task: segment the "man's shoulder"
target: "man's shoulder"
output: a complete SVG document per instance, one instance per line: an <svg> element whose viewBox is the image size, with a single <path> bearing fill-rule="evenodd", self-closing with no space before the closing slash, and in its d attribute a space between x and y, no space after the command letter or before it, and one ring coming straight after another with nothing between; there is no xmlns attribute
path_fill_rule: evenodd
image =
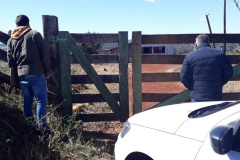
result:
<svg viewBox="0 0 240 160"><path fill-rule="evenodd" d="M27 37L31 38L30 37L33 39L38 40L40 39L43 39L42 35L37 31L35 30L31 30L27 33Z"/></svg>
<svg viewBox="0 0 240 160"><path fill-rule="evenodd" d="M197 54L197 50L190 52L186 55L186 58L193 56L195 55L193 54Z"/></svg>
<svg viewBox="0 0 240 160"><path fill-rule="evenodd" d="M217 53L223 54L225 53L221 50L216 48L210 48L210 50Z"/></svg>
<svg viewBox="0 0 240 160"><path fill-rule="evenodd" d="M34 30L31 30L27 33L33 35L40 34L38 31Z"/></svg>
<svg viewBox="0 0 240 160"><path fill-rule="evenodd" d="M214 56L219 55L224 55L224 52L222 50L215 48L209 48L205 47L205 48L198 49L194 51L189 53L188 55L190 56L199 55L203 56L211 54L212 56L216 55Z"/></svg>

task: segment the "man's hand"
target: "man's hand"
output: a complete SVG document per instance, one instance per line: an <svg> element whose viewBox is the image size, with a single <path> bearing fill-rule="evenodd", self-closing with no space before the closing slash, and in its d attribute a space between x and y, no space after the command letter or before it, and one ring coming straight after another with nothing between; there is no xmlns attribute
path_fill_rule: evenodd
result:
<svg viewBox="0 0 240 160"><path fill-rule="evenodd" d="M43 74L45 75L45 79L48 80L50 78L50 74Z"/></svg>

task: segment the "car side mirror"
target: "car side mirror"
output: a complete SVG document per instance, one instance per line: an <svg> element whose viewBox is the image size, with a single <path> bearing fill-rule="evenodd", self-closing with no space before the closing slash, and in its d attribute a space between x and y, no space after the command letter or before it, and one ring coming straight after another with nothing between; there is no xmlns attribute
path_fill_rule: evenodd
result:
<svg viewBox="0 0 240 160"><path fill-rule="evenodd" d="M222 155L227 153L232 149L233 135L233 128L230 126L224 125L220 125L222 126L218 126L212 129L210 133L210 137L211 145L214 151L219 154Z"/></svg>

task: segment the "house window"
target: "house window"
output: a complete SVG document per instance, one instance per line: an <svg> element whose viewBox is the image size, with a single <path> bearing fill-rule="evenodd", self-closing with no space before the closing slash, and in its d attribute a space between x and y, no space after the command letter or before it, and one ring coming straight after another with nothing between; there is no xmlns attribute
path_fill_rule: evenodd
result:
<svg viewBox="0 0 240 160"><path fill-rule="evenodd" d="M143 47L143 54L152 54L152 47Z"/></svg>
<svg viewBox="0 0 240 160"><path fill-rule="evenodd" d="M159 47L153 47L153 52L154 54L159 53L165 53L165 47L163 46Z"/></svg>

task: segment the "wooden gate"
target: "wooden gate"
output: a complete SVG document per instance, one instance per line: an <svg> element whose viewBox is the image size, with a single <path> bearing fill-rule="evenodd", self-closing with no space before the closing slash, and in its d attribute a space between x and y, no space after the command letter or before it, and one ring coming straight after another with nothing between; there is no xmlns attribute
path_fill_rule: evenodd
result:
<svg viewBox="0 0 240 160"><path fill-rule="evenodd" d="M109 113L105 114L86 114L88 115L80 114L76 118L84 121L115 120L125 121L129 116L128 79L128 32L119 32L119 34L111 34L113 35L105 34L106 35L98 34L75 34L71 34L67 32L59 32L58 34L60 62L61 82L61 90L63 102L63 111L64 115L68 115L72 114L72 103L102 102L105 101L110 106L114 113L114 114ZM96 41L98 39L105 39L102 37L111 36L115 37L114 42L118 42L119 50L119 55L111 56L116 60L109 60L108 55L95 55L95 59L102 59L105 63L107 59L111 62L119 62L119 80L115 75L102 76L100 77L96 72L89 61L90 57L85 56L85 55L75 41L79 39L78 36L86 42L87 39L86 36L90 37ZM100 95L99 94L95 95L91 94L86 95L76 94L72 94L71 85L77 83L86 84L93 83L99 91ZM80 76L77 75L73 76L71 75L70 66L71 63L77 63L81 65L87 74L87 76L82 75ZM104 83L106 79L109 83L119 83L119 94L112 95ZM70 62L70 51L73 56L74 60ZM94 41L87 41L92 43ZM82 38L83 35L86 38ZM105 43L102 40L101 43ZM118 103L119 100L120 106Z"/></svg>
<svg viewBox="0 0 240 160"><path fill-rule="evenodd" d="M54 16L43 15L44 38L48 46L50 52L52 69L52 77L48 84L48 88L56 94L58 103L62 103L62 111L64 116L72 114L72 103L84 103L96 101L97 102L106 102L110 106L114 113L90 114L80 114L75 118L85 121L107 121L116 120L125 121L129 116L128 75L128 32L120 32L117 34L74 34L67 32L58 32L58 19ZM119 49L119 55L85 55L77 43L118 43ZM119 63L119 76L99 76L90 63L110 63ZM84 84L93 83L101 94L93 95L90 94L86 95L76 95L71 93L71 84ZM71 63L76 63L80 64L87 74L87 76L72 76L70 70ZM105 83L119 83L119 94L111 94L107 87L106 88ZM71 59L70 52L74 58ZM73 59L73 61L69 60Z"/></svg>

